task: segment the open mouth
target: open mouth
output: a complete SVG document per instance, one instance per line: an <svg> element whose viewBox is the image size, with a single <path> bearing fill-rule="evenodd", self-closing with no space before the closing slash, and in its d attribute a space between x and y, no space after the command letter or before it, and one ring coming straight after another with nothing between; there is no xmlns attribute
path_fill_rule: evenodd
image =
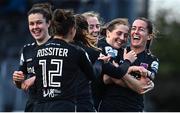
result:
<svg viewBox="0 0 180 113"><path fill-rule="evenodd" d="M118 39L117 39L114 41L118 44L122 44L123 41L122 41Z"/></svg>
<svg viewBox="0 0 180 113"><path fill-rule="evenodd" d="M98 37L99 35L99 33L93 33L91 34L95 37Z"/></svg>
<svg viewBox="0 0 180 113"><path fill-rule="evenodd" d="M135 40L140 40L140 36L136 35L134 35L133 38Z"/></svg>
<svg viewBox="0 0 180 113"><path fill-rule="evenodd" d="M39 36L41 32L41 30L33 30L33 34L36 36Z"/></svg>

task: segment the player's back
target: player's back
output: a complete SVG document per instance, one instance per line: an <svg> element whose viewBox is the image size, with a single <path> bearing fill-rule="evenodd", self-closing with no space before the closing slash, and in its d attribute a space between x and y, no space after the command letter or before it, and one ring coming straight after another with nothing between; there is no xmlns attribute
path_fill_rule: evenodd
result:
<svg viewBox="0 0 180 113"><path fill-rule="evenodd" d="M74 102L75 100L76 92L75 94L76 85L77 87L76 82L78 71L79 70L85 71L86 75L88 73L94 74L90 63L86 56L84 51L80 48L73 45L69 44L62 40L58 39L53 39L47 43L37 48L36 61L35 59L36 65L35 70L37 79L36 80L36 85L38 89L38 92L39 100L47 101L50 100L50 101L57 100L70 100Z"/></svg>

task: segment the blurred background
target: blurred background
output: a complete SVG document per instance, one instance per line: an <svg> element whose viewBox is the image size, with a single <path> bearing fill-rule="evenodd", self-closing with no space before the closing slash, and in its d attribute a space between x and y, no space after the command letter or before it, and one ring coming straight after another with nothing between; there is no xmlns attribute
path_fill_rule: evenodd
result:
<svg viewBox="0 0 180 113"><path fill-rule="evenodd" d="M178 68L180 63L180 52L178 52L180 48L180 19L178 18L180 15L179 9L180 1L178 0L0 0L0 112L23 111L25 105L26 99L26 93L18 89L13 85L12 80L12 75L13 71L17 69L19 61L19 52L23 45L33 41L31 36L29 32L27 20L27 12L31 7L34 3L43 2L49 2L54 5L55 8L69 8L74 9L75 13L81 13L92 10L100 13L101 18L102 17L104 22L108 22L112 19L119 17L128 18L131 24L136 17L142 16L146 17L152 20L158 31L157 37L154 41L151 47L152 53L157 56L160 60L160 65L158 74L155 80L155 88L150 92L146 94L145 103L145 111L161 112L176 111L176 112L180 111L180 88L177 87L180 86L180 78L179 74L180 72Z"/></svg>

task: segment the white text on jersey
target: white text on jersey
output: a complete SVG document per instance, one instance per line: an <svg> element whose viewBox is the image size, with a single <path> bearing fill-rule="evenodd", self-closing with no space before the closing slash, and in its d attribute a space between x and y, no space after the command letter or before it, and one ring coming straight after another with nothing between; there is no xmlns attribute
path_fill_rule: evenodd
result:
<svg viewBox="0 0 180 113"><path fill-rule="evenodd" d="M67 57L68 53L68 49L64 48L56 48L51 47L47 48L39 49L37 53L37 57L50 56L60 56Z"/></svg>

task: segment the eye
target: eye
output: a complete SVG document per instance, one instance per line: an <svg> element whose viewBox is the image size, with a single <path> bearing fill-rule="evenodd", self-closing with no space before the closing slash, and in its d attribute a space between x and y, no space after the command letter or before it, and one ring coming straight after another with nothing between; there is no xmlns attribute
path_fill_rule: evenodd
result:
<svg viewBox="0 0 180 113"><path fill-rule="evenodd" d="M122 32L120 31L115 33L119 36L122 35Z"/></svg>
<svg viewBox="0 0 180 113"><path fill-rule="evenodd" d="M89 29L93 29L93 27L95 26L91 25L90 24Z"/></svg>
<svg viewBox="0 0 180 113"><path fill-rule="evenodd" d="M143 31L144 33L145 29L146 28L139 28L139 31Z"/></svg>
<svg viewBox="0 0 180 113"><path fill-rule="evenodd" d="M41 21L37 21L36 25L37 24L39 25L43 23L42 21Z"/></svg>
<svg viewBox="0 0 180 113"><path fill-rule="evenodd" d="M131 30L131 31L135 31L136 29L136 27L132 27Z"/></svg>
<svg viewBox="0 0 180 113"><path fill-rule="evenodd" d="M34 22L29 22L29 26L33 26L34 24Z"/></svg>
<svg viewBox="0 0 180 113"><path fill-rule="evenodd" d="M100 28L100 24L97 24L96 27L98 30Z"/></svg>
<svg viewBox="0 0 180 113"><path fill-rule="evenodd" d="M125 33L124 36L126 39L128 38L129 34L127 33Z"/></svg>

